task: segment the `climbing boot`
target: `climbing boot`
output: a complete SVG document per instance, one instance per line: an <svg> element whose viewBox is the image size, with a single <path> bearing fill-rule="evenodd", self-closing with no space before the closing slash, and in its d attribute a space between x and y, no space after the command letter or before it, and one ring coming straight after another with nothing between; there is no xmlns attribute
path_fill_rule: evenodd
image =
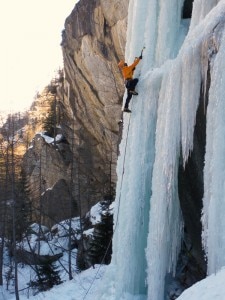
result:
<svg viewBox="0 0 225 300"><path fill-rule="evenodd" d="M131 113L131 110L127 109L129 108L124 108L123 112Z"/></svg>
<svg viewBox="0 0 225 300"><path fill-rule="evenodd" d="M133 95L138 95L138 93L134 90L130 90L130 93Z"/></svg>

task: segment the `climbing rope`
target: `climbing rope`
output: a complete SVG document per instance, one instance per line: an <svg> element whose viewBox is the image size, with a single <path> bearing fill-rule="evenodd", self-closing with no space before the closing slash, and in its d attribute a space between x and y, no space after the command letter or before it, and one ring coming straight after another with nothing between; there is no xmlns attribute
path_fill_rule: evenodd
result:
<svg viewBox="0 0 225 300"><path fill-rule="evenodd" d="M129 118L127 132L125 147L124 155L123 164L122 174L121 183L120 189L119 192L120 190L118 201L117 218L115 224L114 230L113 234L115 232L118 222L118 218L120 206L121 194L123 184L123 180L125 168L125 161L126 157L127 145L128 137L130 125L130 120L131 118L129 114Z"/></svg>
<svg viewBox="0 0 225 300"><path fill-rule="evenodd" d="M130 120L131 118L129 114L129 118L127 132L126 138L124 155L123 162L122 176L121 180L120 191L119 195L118 202L117 216L114 228L113 233L106 250L104 255L99 266L97 271L92 281L83 298L83 300L85 300L96 279L101 267L102 267L103 263L104 260L108 252L110 246L112 242L112 239L115 233L117 226L118 222L119 210L120 210L121 194L123 182L124 173L125 169L125 163L127 147L128 136L129 132L130 124Z"/></svg>
<svg viewBox="0 0 225 300"><path fill-rule="evenodd" d="M119 211L120 209L121 195L123 183L124 174L125 168L125 164L127 147L128 137L130 126L130 121L131 117L129 115L129 118L127 132L126 138L124 155L122 172L121 185L119 190L118 207L117 212L117 216L113 232L112 236L110 240L107 248L103 258L93 279L83 299L84 300L88 294L93 284L96 279L100 269L107 254L110 246L112 242L113 235L114 235L117 228L118 222ZM141 57L145 49L145 46L144 46L141 51ZM131 105L132 107L132 104Z"/></svg>

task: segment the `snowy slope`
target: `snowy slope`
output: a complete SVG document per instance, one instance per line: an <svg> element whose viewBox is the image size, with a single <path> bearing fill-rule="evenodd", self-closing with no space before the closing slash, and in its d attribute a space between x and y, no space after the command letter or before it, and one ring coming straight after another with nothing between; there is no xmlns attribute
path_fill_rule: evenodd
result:
<svg viewBox="0 0 225 300"><path fill-rule="evenodd" d="M225 287L224 283L225 277L225 269L220 270L217 274L213 274L205 279L197 283L187 290L183 292L181 296L176 299L179 300L209 300L224 300L225 298Z"/></svg>
<svg viewBox="0 0 225 300"><path fill-rule="evenodd" d="M103 283L101 279L105 272L105 268L103 265L98 271L98 266L96 266L96 269L90 269L83 272L74 279L59 286L54 287L52 290L38 295L34 297L30 296L29 299L34 300L44 300L42 299L51 300L61 299L68 300L98 300L99 296L98 289L102 288L101 286ZM225 279L225 271L224 269L219 272L210 276L194 285L183 293L180 297L176 298L179 300L225 300L225 287L224 283ZM14 300L15 296L4 291L0 290L0 300ZM141 300L145 300L145 297L141 298L138 296L131 296L128 294L119 300L131 300L129 299ZM105 300L118 300L114 296L112 292L110 296L105 297ZM28 298L24 296L20 296L20 300L25 300Z"/></svg>

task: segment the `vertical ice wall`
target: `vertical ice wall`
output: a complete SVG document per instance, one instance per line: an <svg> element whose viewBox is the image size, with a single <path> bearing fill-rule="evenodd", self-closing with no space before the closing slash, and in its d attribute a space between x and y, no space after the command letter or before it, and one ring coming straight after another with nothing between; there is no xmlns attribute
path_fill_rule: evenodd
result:
<svg viewBox="0 0 225 300"><path fill-rule="evenodd" d="M178 50L184 38L180 16L183 1L130 0L126 54L126 59L130 64L134 57L139 55L143 44L145 48L144 57L136 69L136 75L140 79L137 89L139 93L139 97L133 97L130 107L132 111L132 115L124 114L123 137L120 147L120 156L118 160L118 178L114 224L113 254L110 272L107 277L110 281L110 289L102 295L102 299L107 299L107 293L114 296L115 300L136 300L144 299L164 300L165 279L166 273L174 273L182 234L182 218L180 210L177 187L178 183L178 167L181 152L184 165L193 147L193 137L196 115L201 87L206 81L208 58L214 50L210 48L209 40L213 41L214 30L224 17L225 5L225 0L217 1L208 0L195 2L193 14L195 19L178 55ZM221 75L220 66L225 67L221 61L225 48L223 41L220 53L213 69L213 73L207 117L210 121L207 127L207 149L205 173L205 205L203 219L205 228L204 237L209 259L212 263L211 271L223 264L222 253L225 243L222 234L214 236L217 221L215 216L219 216L220 227L225 225L219 207L224 206L224 163L219 166L222 154L225 158L225 141L220 147L218 142L224 140L224 104L222 99L225 76ZM217 251L213 250L214 243L218 246ZM176 35L178 43L173 39ZM210 144L212 139L214 143Z"/></svg>
<svg viewBox="0 0 225 300"><path fill-rule="evenodd" d="M157 147L163 147L155 150L155 138L157 122L157 115L161 117L161 130L165 129L164 118L168 113L170 120L173 120L174 144L175 151L179 145L179 120L179 114L177 122L173 117L174 112L170 107L171 103L166 106L162 105L158 109L158 103L166 103L166 88L167 76L163 81L163 92L161 88L163 73L167 74L172 66L170 62L163 66L167 60L176 56L183 38L178 39L180 30L182 1L173 0L169 3L164 1L146 0L141 1L131 0L129 8L128 33L126 49L126 59L130 64L135 56L139 56L141 49L145 46L143 59L136 69L135 75L139 77L140 81L137 88L139 96L133 99L131 104L132 114L124 116L123 138L120 147L121 154L118 161L118 178L115 221L115 231L113 243L113 255L112 264L117 266L115 285L115 299L121 299L126 295L129 300L136 295L147 297L147 264L145 252L149 227L150 200L152 192L152 173L155 160L155 152L160 162L161 158L156 151L168 151L159 142ZM170 189L168 199L163 196L155 211L155 227L162 226L168 229L163 233L155 238L166 241L164 245L170 248L169 244L173 244L175 249L179 245L181 229L180 211L177 194L177 183L173 187L173 179L176 175L177 170L173 171L173 168L177 167L178 160L175 156L162 171L161 179L154 178L155 183L160 185L159 181L163 182L171 169L172 176L166 188ZM160 192L164 193L164 189L157 191L158 187L155 186L156 198L160 197ZM167 131L165 145L172 139ZM179 93L179 84L177 92L171 91L170 102L175 94ZM161 254L164 250L157 247L156 251ZM154 269L154 273L158 281L157 274L158 270ZM176 261L170 249L173 263ZM154 261L154 257L152 257L150 264ZM169 156L166 155L164 163ZM174 79L170 77L170 82Z"/></svg>
<svg viewBox="0 0 225 300"><path fill-rule="evenodd" d="M164 280L166 273L171 271L176 265L177 254L179 250L182 229L177 184L177 173L179 161L180 133L180 90L181 86L179 77L175 88L173 76L179 75L181 71L179 66L174 66L169 63L167 72L164 72L162 84L159 97L159 102L158 115L156 129L155 158L153 170L152 187L152 191L149 229L148 242L146 253L148 264L148 299L164 299Z"/></svg>
<svg viewBox="0 0 225 300"><path fill-rule="evenodd" d="M184 0L173 0L165 2L164 0L152 0L146 1L130 0L128 20L128 26L126 50L126 58L129 64L139 53L137 52L141 50L142 46L146 46L147 55L145 55L145 61L142 67L143 73L147 72L153 67L159 67L168 59L175 57L177 54L183 41L184 37L181 30L181 12Z"/></svg>
<svg viewBox="0 0 225 300"><path fill-rule="evenodd" d="M204 19L206 15L210 12L212 8L218 4L220 0L195 0L193 3L193 9L192 18L191 22L190 29L194 28L200 21Z"/></svg>

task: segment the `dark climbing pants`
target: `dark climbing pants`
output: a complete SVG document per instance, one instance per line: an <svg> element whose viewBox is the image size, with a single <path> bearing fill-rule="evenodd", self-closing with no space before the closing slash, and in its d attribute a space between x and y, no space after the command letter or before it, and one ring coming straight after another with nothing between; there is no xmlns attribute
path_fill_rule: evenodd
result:
<svg viewBox="0 0 225 300"><path fill-rule="evenodd" d="M132 93L130 93L131 90L135 90L135 88L138 82L138 79L136 78L128 80L127 80L125 85L127 89L127 96L125 104L125 108L128 108L129 104L130 101L132 97Z"/></svg>

